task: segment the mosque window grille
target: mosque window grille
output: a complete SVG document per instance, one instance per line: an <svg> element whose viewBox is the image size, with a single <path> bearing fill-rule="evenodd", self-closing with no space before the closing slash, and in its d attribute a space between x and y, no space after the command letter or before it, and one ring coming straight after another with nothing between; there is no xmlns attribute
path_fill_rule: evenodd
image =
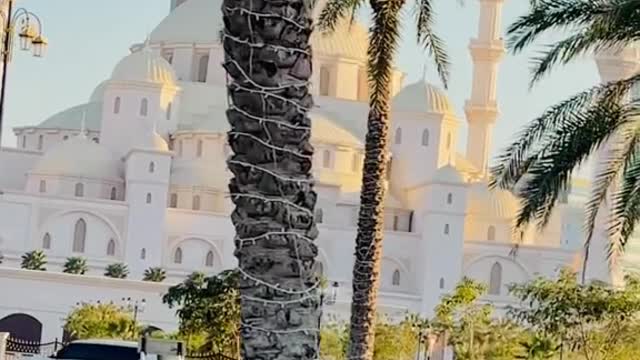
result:
<svg viewBox="0 0 640 360"><path fill-rule="evenodd" d="M398 145L402 143L402 136L403 136L402 132L402 128L398 127L395 132L394 141L395 144Z"/></svg>
<svg viewBox="0 0 640 360"><path fill-rule="evenodd" d="M213 251L209 251L206 256L205 261L205 266L208 267L213 267L214 265L214 255Z"/></svg>
<svg viewBox="0 0 640 360"><path fill-rule="evenodd" d="M142 248L140 254L140 259L145 260L146 258L146 248Z"/></svg>
<svg viewBox="0 0 640 360"><path fill-rule="evenodd" d="M178 202L178 196L176 193L172 193L170 196L170 202L169 207L172 208L177 208Z"/></svg>
<svg viewBox="0 0 640 360"><path fill-rule="evenodd" d="M51 237L50 233L46 233L43 238L42 243L42 248L45 249L51 249Z"/></svg>
<svg viewBox="0 0 640 360"><path fill-rule="evenodd" d="M423 144L421 145L426 147L429 146L430 134L428 129L424 129L422 135L422 141L420 142Z"/></svg>
<svg viewBox="0 0 640 360"><path fill-rule="evenodd" d="M39 135L38 138L37 148L39 151L43 150L44 137L43 135Z"/></svg>
<svg viewBox="0 0 640 360"><path fill-rule="evenodd" d="M329 68L326 66L321 66L320 69L320 79L319 94L322 96L329 96L330 92L330 88L331 74Z"/></svg>
<svg viewBox="0 0 640 360"><path fill-rule="evenodd" d="M496 230L495 226L491 225L490 225L487 230L487 240L490 241L495 241L496 234Z"/></svg>
<svg viewBox="0 0 640 360"><path fill-rule="evenodd" d="M492 265L490 272L489 291L489 295L500 295L501 291L502 281L502 274L503 270L502 266L498 261Z"/></svg>
<svg viewBox="0 0 640 360"><path fill-rule="evenodd" d="M445 235L449 235L450 233L450 226L449 224L445 224L444 227L444 233Z"/></svg>
<svg viewBox="0 0 640 360"><path fill-rule="evenodd" d="M84 195L84 184L80 183L77 183L75 186L75 191L74 193L76 197L83 197Z"/></svg>
<svg viewBox="0 0 640 360"><path fill-rule="evenodd" d="M151 193L147 193L146 198L146 202L147 204L151 204L152 202L152 195Z"/></svg>
<svg viewBox="0 0 640 360"><path fill-rule="evenodd" d="M143 98L141 101L140 106L140 110L139 112L140 116L146 117L148 114L148 109L149 103L147 98Z"/></svg>
<svg viewBox="0 0 640 360"><path fill-rule="evenodd" d="M201 210L201 199L199 195L195 195L192 199L192 210L197 211Z"/></svg>
<svg viewBox="0 0 640 360"><path fill-rule="evenodd" d="M85 249L86 235L87 229L87 225L85 220L81 218L77 220L74 229L74 238L72 246L72 251L75 253L84 253Z"/></svg>
<svg viewBox="0 0 640 360"><path fill-rule="evenodd" d="M117 200L117 191L116 187L112 187L111 190L110 196L110 200Z"/></svg>
<svg viewBox="0 0 640 360"><path fill-rule="evenodd" d="M452 193L448 193L447 196L447 204L451 205L453 202L453 195Z"/></svg>
<svg viewBox="0 0 640 360"><path fill-rule="evenodd" d="M115 256L116 252L116 244L114 239L110 239L108 243L107 248L106 255L109 256Z"/></svg>
<svg viewBox="0 0 640 360"><path fill-rule="evenodd" d="M174 255L174 257L173 262L176 264L182 264L183 258L183 252L181 248L179 247L175 250Z"/></svg>
<svg viewBox="0 0 640 360"><path fill-rule="evenodd" d="M198 82L204 83L207 81L209 62L209 56L208 54L204 54L202 55L201 55L198 61L197 77L196 80Z"/></svg>
<svg viewBox="0 0 640 360"><path fill-rule="evenodd" d="M149 173L154 173L155 171L155 164L153 161L149 163L148 169Z"/></svg>
<svg viewBox="0 0 640 360"><path fill-rule="evenodd" d="M394 270L392 277L392 285L397 287L401 285L401 275L400 270L396 269L397 270Z"/></svg>
<svg viewBox="0 0 640 360"><path fill-rule="evenodd" d="M118 114L120 113L121 105L121 99L120 97L116 97L114 100L113 108L113 112L114 114Z"/></svg>

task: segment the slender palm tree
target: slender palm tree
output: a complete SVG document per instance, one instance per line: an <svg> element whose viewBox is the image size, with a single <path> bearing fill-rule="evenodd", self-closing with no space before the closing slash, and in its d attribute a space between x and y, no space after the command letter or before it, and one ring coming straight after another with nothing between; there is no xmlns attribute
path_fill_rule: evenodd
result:
<svg viewBox="0 0 640 360"><path fill-rule="evenodd" d="M352 285L353 291L351 310L351 324L349 354L349 359L371 359L373 355L376 311L382 248L385 190L384 181L388 170L389 148L389 120L393 62L400 38L401 11L407 4L406 0L330 0L320 14L319 24L323 31L333 31L338 23L349 17L353 20L358 8L368 3L372 10L372 23L369 33L368 60L369 110L365 143L365 154ZM433 31L434 12L432 6L433 0L417 0L415 10L418 43L425 47L433 57L438 73L446 87L447 82L449 62L441 40Z"/></svg>
<svg viewBox="0 0 640 360"><path fill-rule="evenodd" d="M225 67L228 77L228 119L230 126L228 141L233 153L228 160L228 166L233 175L229 187L231 199L236 206L231 216L236 232L236 253L240 274L239 289L241 301L241 352L244 359L272 358L287 359L318 359L321 306L319 280L315 265L317 228L313 217L316 200L311 174L313 147L309 144L311 124L308 112L314 103L308 89L311 72L311 52L309 41L313 26L311 16L315 0L261 1L239 0L224 0L222 6L224 28L221 34L225 53Z"/></svg>
<svg viewBox="0 0 640 360"><path fill-rule="evenodd" d="M105 270L104 276L113 278L122 279L126 279L129 274L128 266L126 264L122 263L115 263L107 266Z"/></svg>
<svg viewBox="0 0 640 360"><path fill-rule="evenodd" d="M166 277L166 272L163 268L159 267L150 267L144 271L143 277L143 281L156 282L161 282L165 280L167 276Z"/></svg>
<svg viewBox="0 0 640 360"><path fill-rule="evenodd" d="M608 144L603 162L598 168L591 195L586 207L586 235L582 274L584 280L590 245L599 209L607 197L611 196L609 235L611 239L610 255L617 256L624 248L640 216L640 159L638 151L640 142L640 123L638 116L638 98L628 97L632 89L640 80L640 74L628 78L592 87L552 106L524 128L515 141L501 153L496 166L492 168L492 186L515 190L522 199L522 207L517 216L516 227L520 230L534 222L541 228L547 224L560 194L568 189L572 172L591 155ZM537 0L531 6L529 13L516 20L508 29L508 45L515 54L529 47L544 34L553 31L564 34L564 38L554 43L539 57L534 60L532 85L549 73L555 67L569 63L582 55L602 51L615 51L640 39L640 2L636 0ZM617 179L621 180L612 192L612 186Z"/></svg>
<svg viewBox="0 0 640 360"><path fill-rule="evenodd" d="M21 268L23 269L41 271L46 271L47 260L46 256L42 250L33 250L35 251L28 252L22 255Z"/></svg>
<svg viewBox="0 0 640 360"><path fill-rule="evenodd" d="M63 273L73 274L77 274L81 275L85 274L88 270L86 259L79 257L71 257L66 260L63 269Z"/></svg>

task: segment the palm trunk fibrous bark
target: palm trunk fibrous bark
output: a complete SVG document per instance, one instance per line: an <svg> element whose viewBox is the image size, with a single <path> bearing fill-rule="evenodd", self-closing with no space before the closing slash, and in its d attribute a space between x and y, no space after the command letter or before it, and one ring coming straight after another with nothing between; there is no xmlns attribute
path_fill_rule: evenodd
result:
<svg viewBox="0 0 640 360"><path fill-rule="evenodd" d="M371 0L373 22L370 32L368 55L368 68L370 95L369 106L362 185L355 251L355 261L353 269L350 340L348 356L350 360L371 360L373 356L378 293L382 251L384 208L389 155L388 149L391 84L394 57L399 36L399 14L405 0Z"/></svg>
<svg viewBox="0 0 640 360"><path fill-rule="evenodd" d="M228 166L233 175L229 188L231 199L235 205L231 218L236 230L236 252L241 278L239 284L241 303L241 352L244 359L277 360L318 358L321 301L315 264L317 231L313 217L316 200L311 173L313 149L310 144L311 123L307 114L313 103L308 89L311 70L311 52L309 41L312 29L312 0L224 0L222 8L225 27L222 36L225 53L225 66L228 76L229 107L227 115L231 128L227 138L234 154L228 159Z"/></svg>

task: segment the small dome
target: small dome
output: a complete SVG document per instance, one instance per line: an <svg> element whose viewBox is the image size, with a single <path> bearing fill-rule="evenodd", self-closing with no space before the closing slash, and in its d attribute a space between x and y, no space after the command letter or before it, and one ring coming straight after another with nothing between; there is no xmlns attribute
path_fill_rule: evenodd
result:
<svg viewBox="0 0 640 360"><path fill-rule="evenodd" d="M413 112L420 113L430 113L453 114L454 109L446 93L442 90L431 84L421 81L407 86L400 91L394 98L392 104L393 111Z"/></svg>
<svg viewBox="0 0 640 360"><path fill-rule="evenodd" d="M328 114L317 111L312 111L309 115L312 121L311 141L339 145L346 145L360 148L363 146L361 141L349 131L338 125L336 121L331 118Z"/></svg>
<svg viewBox="0 0 640 360"><path fill-rule="evenodd" d="M147 46L143 49L132 53L121 60L114 68L111 78L112 80L145 82L168 85L175 85L176 81L176 76L174 71L170 64L162 57L154 54Z"/></svg>
<svg viewBox="0 0 640 360"><path fill-rule="evenodd" d="M220 44L220 33L224 27L221 14L222 0L189 0L173 10L151 33L150 40L154 45L161 43L165 45L178 43L197 44ZM352 24L346 19L338 23L334 33L326 35L317 30L313 32L310 40L314 55L333 56L352 59L365 62L367 57L368 35L366 27L356 21ZM318 9L322 5L316 4Z"/></svg>
<svg viewBox="0 0 640 360"><path fill-rule="evenodd" d="M89 99L89 103L98 102L103 102L105 88L107 83L107 80L103 80L105 81L100 82L93 91Z"/></svg>
<svg viewBox="0 0 640 360"><path fill-rule="evenodd" d="M84 135L79 135L56 145L46 152L31 171L30 174L65 176L117 181L121 181L122 179L120 163L116 159L109 149L103 146L87 139Z"/></svg>
<svg viewBox="0 0 640 360"><path fill-rule="evenodd" d="M219 171L221 170L207 163L197 163L195 164L174 167L171 172L171 177L170 181L171 185L190 187L202 187L216 189L223 191L228 191L229 181L230 177L226 171Z"/></svg>
<svg viewBox="0 0 640 360"><path fill-rule="evenodd" d="M459 184L464 183L463 177L459 171L454 167L450 165L446 165L438 169L435 173L432 179L432 182L440 183Z"/></svg>
<svg viewBox="0 0 640 360"><path fill-rule="evenodd" d="M513 219L516 215L519 209L519 201L510 191L496 189L491 191L485 182L479 182L472 185L469 190L467 210L468 214L485 217L507 219Z"/></svg>
<svg viewBox="0 0 640 360"><path fill-rule="evenodd" d="M87 130L94 131L100 131L101 126L102 112L103 107L102 102L89 102L91 103L74 106L50 116L36 127L43 129L56 129L77 130L81 129L83 120L84 119Z"/></svg>

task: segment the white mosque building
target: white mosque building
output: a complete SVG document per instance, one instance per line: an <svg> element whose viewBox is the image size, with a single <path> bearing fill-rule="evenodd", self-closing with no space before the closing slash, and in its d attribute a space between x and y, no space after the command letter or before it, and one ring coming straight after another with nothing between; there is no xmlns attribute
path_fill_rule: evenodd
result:
<svg viewBox="0 0 640 360"><path fill-rule="evenodd" d="M213 273L236 266L227 186L230 175L224 164L228 155L225 75L222 64L220 0L172 0L170 14L154 29L146 43L131 46L131 53L116 65L110 78L99 84L86 102L57 113L38 124L14 129L18 147L0 149L0 250L5 257L0 269L0 319L28 318L39 330L42 341L60 337L63 318L78 301L110 301L128 297L147 300L147 309L140 316L142 321L167 330L177 327L173 312L161 304L159 294L194 271ZM528 232L515 254L511 225L519 203L512 193L487 189L487 174L493 129L499 116L496 82L504 46L501 37L501 0L480 0L479 34L469 45L474 67L473 80L462 120L443 90L422 81L404 85L401 70L393 72L392 158L386 203L385 236L379 309L398 316L408 311L429 314L441 295L451 290L464 275L490 284L486 300L501 306L511 304L506 285L539 276L554 276L561 267L572 265L582 245L582 185L565 196L545 233ZM367 109L366 62L367 35L365 26L357 23L347 30L345 23L332 36L313 35L314 62L313 89L316 105L313 111L314 174L317 181L320 261L326 278L340 286L337 302L324 308L327 318L344 318L348 314ZM48 256L47 272L19 270L21 255L38 248ZM91 271L85 276L61 274L62 263L70 256L86 257ZM599 62L603 77L623 76L627 53ZM106 265L118 262L127 263L131 273L126 281L102 277ZM150 267L164 267L169 277L164 283L141 282L143 271ZM465 154L457 153L459 133L465 119L469 128ZM592 277L607 278L607 266L593 266Z"/></svg>

